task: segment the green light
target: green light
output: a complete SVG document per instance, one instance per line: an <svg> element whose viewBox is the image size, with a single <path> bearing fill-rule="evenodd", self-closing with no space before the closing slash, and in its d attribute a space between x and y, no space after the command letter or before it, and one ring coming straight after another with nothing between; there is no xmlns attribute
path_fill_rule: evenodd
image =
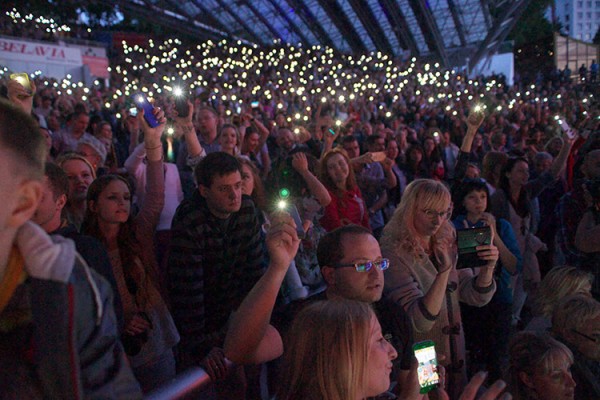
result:
<svg viewBox="0 0 600 400"><path fill-rule="evenodd" d="M289 189L285 188L283 188L279 190L280 197L284 199L289 197L290 196L290 192Z"/></svg>

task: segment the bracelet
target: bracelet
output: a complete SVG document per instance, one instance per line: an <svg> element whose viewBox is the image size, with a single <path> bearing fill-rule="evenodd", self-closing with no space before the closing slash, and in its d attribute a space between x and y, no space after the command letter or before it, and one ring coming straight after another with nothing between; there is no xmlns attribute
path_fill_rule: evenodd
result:
<svg viewBox="0 0 600 400"><path fill-rule="evenodd" d="M145 149L148 150L154 150L160 148L164 147L163 146L161 142L160 144L154 147L152 147L150 148L145 146Z"/></svg>

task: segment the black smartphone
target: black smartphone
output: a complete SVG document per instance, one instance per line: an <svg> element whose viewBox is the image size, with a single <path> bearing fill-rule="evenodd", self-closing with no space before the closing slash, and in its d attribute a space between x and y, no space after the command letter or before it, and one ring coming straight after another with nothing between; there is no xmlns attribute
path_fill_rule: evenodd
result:
<svg viewBox="0 0 600 400"><path fill-rule="evenodd" d="M460 229L456 230L457 236L458 260L457 265L457 269L466 268L475 268L484 266L489 262L481 259L478 255L476 248L481 245L487 245L491 244L491 227L487 226L483 227L475 228Z"/></svg>
<svg viewBox="0 0 600 400"><path fill-rule="evenodd" d="M137 107L144 110L144 118L150 127L155 127L160 124L156 118L153 112L154 108L143 93L137 93L133 95L133 100Z"/></svg>
<svg viewBox="0 0 600 400"><path fill-rule="evenodd" d="M424 394L436 387L440 380L438 370L438 362L434 342L430 340L429 340L413 344L413 351L418 362L417 373L420 389L420 393Z"/></svg>
<svg viewBox="0 0 600 400"><path fill-rule="evenodd" d="M184 118L188 117L189 113L188 98L189 100L189 91L181 85L175 87L173 91L174 101L176 110L179 117Z"/></svg>

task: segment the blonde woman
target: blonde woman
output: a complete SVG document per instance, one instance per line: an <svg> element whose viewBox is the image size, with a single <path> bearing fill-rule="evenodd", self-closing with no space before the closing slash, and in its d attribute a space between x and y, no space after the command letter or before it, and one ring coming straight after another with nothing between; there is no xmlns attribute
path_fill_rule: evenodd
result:
<svg viewBox="0 0 600 400"><path fill-rule="evenodd" d="M519 332L513 339L510 346L510 365L507 376L509 385L508 389L512 395L514 400L573 400L576 386L571 373L571 367L574 361L573 355L569 348L546 333Z"/></svg>
<svg viewBox="0 0 600 400"><path fill-rule="evenodd" d="M380 325L374 313L368 304L362 302L346 300L340 301L329 300L315 303L302 310L295 319L291 329L284 357L284 363L277 400L301 399L306 400L358 400L378 395L389 389L392 362L397 356L396 350L382 335Z"/></svg>
<svg viewBox="0 0 600 400"><path fill-rule="evenodd" d="M226 124L222 126L217 139L221 147L221 151L225 152L234 156L238 156L240 154L241 140L240 133L238 129L235 125L230 124Z"/></svg>
<svg viewBox="0 0 600 400"><path fill-rule="evenodd" d="M459 300L470 305L482 306L488 303L497 289L492 275L500 253L493 244L477 246L478 256L488 262L485 266L476 270L468 269L456 270L455 229L449 221L452 211L450 192L442 182L426 179L417 179L407 186L400 203L390 221L384 228L381 244L383 256L390 259L390 267L385 273L385 295L405 308L413 322L415 342L428 339L435 341L437 353L445 356L444 364L447 370L448 392L451 398L457 398L466 381L464 335L461 323Z"/></svg>
<svg viewBox="0 0 600 400"><path fill-rule="evenodd" d="M546 331L552 326L551 321L553 312L556 307L565 297L576 294L584 294L591 297L591 289L593 278L593 274L571 266L556 267L549 271L543 279L535 296L535 301L538 315L531 320L526 329L530 331Z"/></svg>

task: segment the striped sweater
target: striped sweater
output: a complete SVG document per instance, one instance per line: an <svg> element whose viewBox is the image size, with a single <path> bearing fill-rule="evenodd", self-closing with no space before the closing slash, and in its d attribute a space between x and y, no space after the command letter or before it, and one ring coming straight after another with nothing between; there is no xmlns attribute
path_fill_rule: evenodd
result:
<svg viewBox="0 0 600 400"><path fill-rule="evenodd" d="M183 201L177 209L172 225L172 236L169 260L169 290L173 316L181 336L180 349L180 367L185 367L200 362L212 347L222 347L226 330L226 324L230 316L263 273L266 267L259 214L250 197L243 196L240 210L225 220L217 218L210 212L204 199L197 190L191 198Z"/></svg>

